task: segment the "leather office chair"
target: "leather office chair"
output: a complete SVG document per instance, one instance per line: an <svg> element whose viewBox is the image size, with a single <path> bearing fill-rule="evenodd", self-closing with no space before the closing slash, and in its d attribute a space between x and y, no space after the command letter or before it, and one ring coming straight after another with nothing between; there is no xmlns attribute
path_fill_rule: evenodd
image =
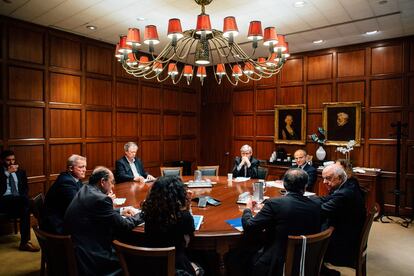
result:
<svg viewBox="0 0 414 276"><path fill-rule="evenodd" d="M203 177L204 176L219 176L219 165L215 165L217 166L197 166L197 170L200 170Z"/></svg>
<svg viewBox="0 0 414 276"><path fill-rule="evenodd" d="M268 169L264 167L260 167L259 165L258 170L258 179L262 179L267 180L268 173Z"/></svg>
<svg viewBox="0 0 414 276"><path fill-rule="evenodd" d="M51 276L58 275L77 276L78 274L76 258L72 241L70 235L56 235L48 233L39 229L38 226L34 226L33 229L38 240L42 252L42 256L45 255L46 263L47 275Z"/></svg>
<svg viewBox="0 0 414 276"><path fill-rule="evenodd" d="M178 177L182 178L182 174L183 168L181 167L160 167L161 176L180 176Z"/></svg>
<svg viewBox="0 0 414 276"><path fill-rule="evenodd" d="M334 229L333 227L329 227L328 229L322 232L315 234L305 236L306 238L306 246L303 253L304 246L303 244L305 240L302 236L288 236L286 256L285 267L284 275L288 276L295 275L300 275L301 268L305 276L317 276L319 275L324 255L328 245L330 237ZM302 257L302 252L304 256L304 263L305 264L301 263Z"/></svg>
<svg viewBox="0 0 414 276"><path fill-rule="evenodd" d="M134 275L151 275L155 276L160 275L174 276L176 274L175 267L175 247L156 248L140 247L126 244L114 239L113 244L118 255L123 272L125 276Z"/></svg>

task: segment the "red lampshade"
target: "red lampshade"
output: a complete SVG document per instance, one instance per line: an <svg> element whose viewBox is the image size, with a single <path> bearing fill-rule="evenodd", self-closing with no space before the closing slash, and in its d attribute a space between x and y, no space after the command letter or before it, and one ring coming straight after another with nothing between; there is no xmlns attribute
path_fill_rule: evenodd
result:
<svg viewBox="0 0 414 276"><path fill-rule="evenodd" d="M119 51L120 53L124 54L128 54L132 52L131 46L130 46L126 44L127 36L121 36L120 39L119 46L120 44Z"/></svg>
<svg viewBox="0 0 414 276"><path fill-rule="evenodd" d="M265 61L266 63L266 59L263 57L259 57L257 60L258 66L257 64L256 69L260 70L264 68L262 67L265 67L266 66Z"/></svg>
<svg viewBox="0 0 414 276"><path fill-rule="evenodd" d="M178 74L178 70L176 64L177 63L169 63L168 66L168 75L176 75Z"/></svg>
<svg viewBox="0 0 414 276"><path fill-rule="evenodd" d="M137 47L141 45L140 36L140 30L136 28L129 28L128 31L127 39L126 40L126 44L128 45Z"/></svg>
<svg viewBox="0 0 414 276"><path fill-rule="evenodd" d="M199 14L197 20L196 33L200 35L202 31L205 31L207 35L208 34L212 32L211 29L211 25L209 15L205 14Z"/></svg>
<svg viewBox="0 0 414 276"><path fill-rule="evenodd" d="M154 44L158 44L159 42L159 40L156 26L154 25L148 25L145 27L144 38L144 43L146 44L150 44L151 41Z"/></svg>
<svg viewBox="0 0 414 276"><path fill-rule="evenodd" d="M275 27L268 27L264 29L264 41L263 45L265 46L269 46L271 44L275 45L278 42L277 35Z"/></svg>
<svg viewBox="0 0 414 276"><path fill-rule="evenodd" d="M276 53L272 53L271 55L266 62L266 65L269 66L275 66L276 64L275 59L276 61L277 55Z"/></svg>
<svg viewBox="0 0 414 276"><path fill-rule="evenodd" d="M233 66L232 73L233 71L232 75L235 76L241 76L242 74L242 70L240 65L237 64Z"/></svg>
<svg viewBox="0 0 414 276"><path fill-rule="evenodd" d="M129 66L134 66L138 64L138 61L136 59L134 54L133 53L129 53L128 56L128 58L126 62Z"/></svg>
<svg viewBox="0 0 414 276"><path fill-rule="evenodd" d="M249 26L248 37L249 40L253 40L256 36L257 40L261 40L263 37L261 22L259 21L251 21Z"/></svg>
<svg viewBox="0 0 414 276"><path fill-rule="evenodd" d="M148 68L149 58L146 56L141 56L139 59L139 63L138 68Z"/></svg>
<svg viewBox="0 0 414 276"><path fill-rule="evenodd" d="M223 31L223 36L225 37L229 37L229 36L232 32L233 36L238 36L238 29L235 17L233 16L229 16L224 18Z"/></svg>
<svg viewBox="0 0 414 276"><path fill-rule="evenodd" d="M180 38L183 36L182 31L180 20L176 18L171 18L173 19L169 19L168 30L168 38L172 39L175 34L178 40Z"/></svg>
<svg viewBox="0 0 414 276"><path fill-rule="evenodd" d="M285 52L286 50L286 45L285 36L283 35L277 35L278 39L278 42L274 49L276 51L281 50L281 52Z"/></svg>
<svg viewBox="0 0 414 276"><path fill-rule="evenodd" d="M184 73L183 71L184 76L189 77L193 75L193 67L190 65L185 65L184 68Z"/></svg>
<svg viewBox="0 0 414 276"><path fill-rule="evenodd" d="M206 74L206 70L205 66L199 66L197 70L197 77L204 77L208 76Z"/></svg>
<svg viewBox="0 0 414 276"><path fill-rule="evenodd" d="M283 54L284 57L286 58L290 57L289 49L289 45L288 44L290 43L286 42L285 41L286 50Z"/></svg>
<svg viewBox="0 0 414 276"><path fill-rule="evenodd" d="M216 70L216 74L220 76L220 75L224 75L226 74L225 65L223 64L217 64Z"/></svg>
<svg viewBox="0 0 414 276"><path fill-rule="evenodd" d="M157 73L162 71L163 69L163 67L161 63L157 62L155 62L153 66L153 70Z"/></svg>
<svg viewBox="0 0 414 276"><path fill-rule="evenodd" d="M252 74L254 71L254 66L251 64L253 63L247 62L246 61L243 72L246 74Z"/></svg>

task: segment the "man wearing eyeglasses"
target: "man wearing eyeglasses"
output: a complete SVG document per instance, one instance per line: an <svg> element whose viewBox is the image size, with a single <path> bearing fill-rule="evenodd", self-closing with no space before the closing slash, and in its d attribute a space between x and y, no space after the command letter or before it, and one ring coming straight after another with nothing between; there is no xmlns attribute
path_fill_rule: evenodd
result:
<svg viewBox="0 0 414 276"><path fill-rule="evenodd" d="M302 149L300 149L295 151L294 156L296 163L297 164L291 167L294 168L299 168L305 171L308 175L308 182L306 188L307 191L313 191L314 185L316 181L317 175L316 169L311 165L307 162L308 155L306 151Z"/></svg>
<svg viewBox="0 0 414 276"><path fill-rule="evenodd" d="M30 243L30 211L28 195L28 188L27 177L25 171L21 170L16 162L14 151L8 150L4 150L1 154L0 160L2 164L0 174L0 212L5 213L12 218L20 218L20 232L21 238L19 250L34 252L39 251L39 248Z"/></svg>
<svg viewBox="0 0 414 276"><path fill-rule="evenodd" d="M236 157L234 161L234 165L232 173L233 173L233 177L243 177L258 178L258 167L260 163L257 159L252 156L252 147L246 144L242 146L240 150L241 154L241 156L240 157Z"/></svg>

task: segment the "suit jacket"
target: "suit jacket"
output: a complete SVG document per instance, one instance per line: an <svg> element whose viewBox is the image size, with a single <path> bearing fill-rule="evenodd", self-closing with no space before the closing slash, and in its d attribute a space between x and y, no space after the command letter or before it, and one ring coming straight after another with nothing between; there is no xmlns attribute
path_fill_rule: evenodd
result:
<svg viewBox="0 0 414 276"><path fill-rule="evenodd" d="M19 195L21 196L28 197L28 182L26 174L27 173L23 170L18 170L17 169L16 174L18 181L18 185ZM4 168L3 166L0 170L2 170L0 174L0 196L3 196L7 189L7 178L4 172Z"/></svg>
<svg viewBox="0 0 414 276"><path fill-rule="evenodd" d="M331 193L330 195L320 198L321 202L322 214L326 221L326 227L331 225L335 227L325 255L325 260L335 265L344 266L349 266L354 267L356 256L358 249L358 241L366 216L365 203L358 182L356 178L351 177L336 190Z"/></svg>
<svg viewBox="0 0 414 276"><path fill-rule="evenodd" d="M63 233L63 219L67 208L76 194L82 186L82 182L77 180L68 172L62 172L54 183L50 188L47 193L45 197L44 212L44 216L43 221L40 227L47 232L61 234Z"/></svg>
<svg viewBox="0 0 414 276"><path fill-rule="evenodd" d="M64 225L65 233L70 234L74 243L76 257L79 265L80 275L113 275L120 272L120 266L114 249L112 243L115 234L124 231L130 231L142 221L139 214L134 217L123 218L120 214L118 209L114 209L112 199L102 192L96 186L90 185L84 185L77 194L69 206L64 218Z"/></svg>
<svg viewBox="0 0 414 276"><path fill-rule="evenodd" d="M117 183L131 181L133 181L134 177L132 170L126 157L125 156L120 159L116 161L115 168L116 166L115 178ZM145 178L147 177L148 173L145 171L141 161L139 158L135 158L134 162L136 167L139 174Z"/></svg>
<svg viewBox="0 0 414 276"><path fill-rule="evenodd" d="M285 197L273 198L266 201L263 207L254 218L250 209L245 209L242 218L242 223L244 230L247 235L254 233L260 233L266 229L268 240L255 256L252 271L252 275L283 275L283 266L285 259L285 254L288 235L306 235L320 232L321 222L320 205L308 198L298 193L288 192Z"/></svg>
<svg viewBox="0 0 414 276"><path fill-rule="evenodd" d="M317 176L317 170L313 166L306 163L306 164L303 168L303 170L307 172L308 176L308 181L306 189L308 191L313 191L315 182L316 182ZM294 168L298 168L297 164L291 167Z"/></svg>
<svg viewBox="0 0 414 276"><path fill-rule="evenodd" d="M251 164L252 165L248 168L247 169L247 173L246 177L257 178L258 178L258 167L260 163L258 160L251 156L249 160ZM233 177L245 177L245 173L244 166L239 170L236 168L240 165L241 161L241 157L236 157L234 163L233 172Z"/></svg>

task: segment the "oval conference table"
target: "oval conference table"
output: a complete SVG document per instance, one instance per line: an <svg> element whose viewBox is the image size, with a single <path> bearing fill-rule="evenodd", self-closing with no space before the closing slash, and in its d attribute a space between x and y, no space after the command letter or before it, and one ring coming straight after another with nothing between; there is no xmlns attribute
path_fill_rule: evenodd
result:
<svg viewBox="0 0 414 276"><path fill-rule="evenodd" d="M199 208L196 201L192 201L191 206L191 210L194 215L203 215L203 221L199 230L194 232L194 236L189 245L189 249L202 250L213 250L218 254L220 270L221 274L225 275L224 256L231 248L238 248L242 238L242 233L231 226L225 221L227 220L241 217L244 209L246 205L241 204L237 204L239 194L246 192L253 193L252 189L253 183L259 181L256 179L251 179L243 182L227 181L227 177L223 176L212 176L207 178L213 183L213 188L190 188L193 192L193 198L204 195L208 195L221 202L220 206L214 206L207 204L206 208ZM152 184L153 183L147 183L126 182L115 185L114 192L118 198L126 198L125 204L116 207L127 206L132 206L139 208L141 203L145 198ZM271 187L267 187L265 191L265 197L276 197L281 195L279 188ZM133 230L136 235L142 235L144 230L142 226L138 226ZM193 176L185 176L181 179L185 182L193 179Z"/></svg>

